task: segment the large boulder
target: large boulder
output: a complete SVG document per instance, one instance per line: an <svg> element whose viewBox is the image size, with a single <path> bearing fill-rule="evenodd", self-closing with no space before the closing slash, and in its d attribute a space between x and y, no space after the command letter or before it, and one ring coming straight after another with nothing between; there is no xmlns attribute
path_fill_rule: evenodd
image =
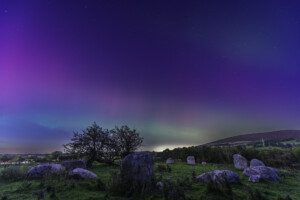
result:
<svg viewBox="0 0 300 200"><path fill-rule="evenodd" d="M191 165L195 165L196 164L195 159L195 157L193 156L188 156L187 159L187 164Z"/></svg>
<svg viewBox="0 0 300 200"><path fill-rule="evenodd" d="M202 174L196 177L196 180L203 183L208 183L210 182L217 183L225 181L229 183L236 183L240 182L240 179L238 174L232 171L228 170L214 170Z"/></svg>
<svg viewBox="0 0 300 200"><path fill-rule="evenodd" d="M39 164L39 165L32 167L28 170L27 175L28 178L41 178L47 176L53 175L57 175L64 172L65 170L65 168L60 164Z"/></svg>
<svg viewBox="0 0 300 200"><path fill-rule="evenodd" d="M72 178L79 179L97 179L97 175L94 173L88 170L81 168L76 168L69 172L69 176Z"/></svg>
<svg viewBox="0 0 300 200"><path fill-rule="evenodd" d="M248 163L247 159L242 156L243 155L238 154L234 154L233 156L233 160L235 168L242 170L243 170L248 167Z"/></svg>
<svg viewBox="0 0 300 200"><path fill-rule="evenodd" d="M277 169L271 167L263 166L253 166L255 167L250 167L246 168L243 172L244 175L249 177L249 181L254 182L258 182L262 180L276 182L274 181L279 181L280 179L279 173Z"/></svg>
<svg viewBox="0 0 300 200"><path fill-rule="evenodd" d="M175 160L171 158L169 158L166 160L166 164L174 164L175 162Z"/></svg>
<svg viewBox="0 0 300 200"><path fill-rule="evenodd" d="M121 169L121 178L124 183L133 184L135 183L144 184L148 183L153 180L154 176L154 168L153 153L145 152L136 152L138 153L133 153L128 155L122 160Z"/></svg>
<svg viewBox="0 0 300 200"><path fill-rule="evenodd" d="M260 160L256 159L252 159L250 162L250 167L261 166L265 166L265 164Z"/></svg>
<svg viewBox="0 0 300 200"><path fill-rule="evenodd" d="M86 162L82 160L68 160L64 161L60 164L65 167L67 171L72 170L77 168L81 168L86 169Z"/></svg>

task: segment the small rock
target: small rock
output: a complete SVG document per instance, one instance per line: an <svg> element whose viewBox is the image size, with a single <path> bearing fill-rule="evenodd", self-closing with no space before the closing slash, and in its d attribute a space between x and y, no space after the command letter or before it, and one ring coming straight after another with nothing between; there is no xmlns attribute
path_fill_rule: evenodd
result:
<svg viewBox="0 0 300 200"><path fill-rule="evenodd" d="M234 154L233 156L233 160L235 168L243 170L244 169L248 167L248 163L247 159L242 156L239 154Z"/></svg>
<svg viewBox="0 0 300 200"><path fill-rule="evenodd" d="M260 160L256 159L252 159L250 162L250 167L259 166L265 166L265 164Z"/></svg>
<svg viewBox="0 0 300 200"><path fill-rule="evenodd" d="M73 169L69 174L70 177L77 179L97 179L97 175L94 173L88 170L81 168L75 168L77 169Z"/></svg>
<svg viewBox="0 0 300 200"><path fill-rule="evenodd" d="M166 161L166 164L174 164L175 163L174 159L170 158L169 157Z"/></svg>
<svg viewBox="0 0 300 200"><path fill-rule="evenodd" d="M164 183L160 181L158 182L157 182L156 186L159 191L163 191L164 184L162 184Z"/></svg>
<svg viewBox="0 0 300 200"><path fill-rule="evenodd" d="M196 164L195 159L195 157L193 156L188 156L187 159L187 164L191 165L195 165Z"/></svg>
<svg viewBox="0 0 300 200"><path fill-rule="evenodd" d="M202 165L206 165L208 163L204 161L201 162Z"/></svg>
<svg viewBox="0 0 300 200"><path fill-rule="evenodd" d="M204 183L215 182L219 182L223 180L225 180L229 183L236 183L240 182L239 175L236 173L232 171L228 170L214 170L202 174L196 177L196 181L197 180Z"/></svg>
<svg viewBox="0 0 300 200"><path fill-rule="evenodd" d="M260 180L271 181L273 182L278 181L280 180L279 173L277 169L271 167L263 166L253 166L255 167L250 167L246 168L243 172L244 175L249 177L249 181L254 182L259 182Z"/></svg>

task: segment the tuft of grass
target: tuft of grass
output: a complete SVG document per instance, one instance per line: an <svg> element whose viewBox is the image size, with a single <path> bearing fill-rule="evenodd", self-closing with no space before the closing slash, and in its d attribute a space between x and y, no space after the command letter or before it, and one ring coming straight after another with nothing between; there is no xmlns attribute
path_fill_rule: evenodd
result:
<svg viewBox="0 0 300 200"><path fill-rule="evenodd" d="M169 165L165 164L158 164L156 167L157 171L161 173L168 172L170 173L171 171L171 167Z"/></svg>
<svg viewBox="0 0 300 200"><path fill-rule="evenodd" d="M26 169L25 171L24 167L16 166L10 166L3 169L0 174L0 179L4 180L5 181L16 181L24 179L26 175Z"/></svg>

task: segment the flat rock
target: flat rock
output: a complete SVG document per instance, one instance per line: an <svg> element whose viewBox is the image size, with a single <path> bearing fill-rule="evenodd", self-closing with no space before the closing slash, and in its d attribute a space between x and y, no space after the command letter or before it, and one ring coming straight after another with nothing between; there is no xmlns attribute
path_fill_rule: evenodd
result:
<svg viewBox="0 0 300 200"><path fill-rule="evenodd" d="M187 159L187 164L191 165L195 165L196 164L195 159L195 157L193 156L188 156Z"/></svg>
<svg viewBox="0 0 300 200"><path fill-rule="evenodd" d="M200 182L207 183L212 182L216 183L217 182L221 182L225 180L226 181L229 183L236 183L240 182L240 179L238 174L232 171L228 170L214 170L202 174L196 177L196 181L197 180Z"/></svg>
<svg viewBox="0 0 300 200"><path fill-rule="evenodd" d="M28 178L41 178L47 176L63 173L65 170L65 168L60 164L40 164L38 165L33 167L28 170L27 175Z"/></svg>
<svg viewBox="0 0 300 200"><path fill-rule="evenodd" d="M262 180L268 181L275 182L280 180L279 171L276 169L271 167L263 166L253 166L255 167L250 167L246 168L243 172L244 175L249 177L249 181L254 182L259 182Z"/></svg>
<svg viewBox="0 0 300 200"><path fill-rule="evenodd" d="M88 170L81 168L77 168L73 169L73 170L69 172L69 176L76 179L97 179L97 175L94 173Z"/></svg>
<svg viewBox="0 0 300 200"><path fill-rule="evenodd" d="M256 159L252 159L250 162L250 167L261 166L265 166L265 164L260 160Z"/></svg>
<svg viewBox="0 0 300 200"><path fill-rule="evenodd" d="M233 160L235 168L238 169L243 170L248 167L248 163L247 159L242 156L243 155L238 154L234 154L233 156Z"/></svg>

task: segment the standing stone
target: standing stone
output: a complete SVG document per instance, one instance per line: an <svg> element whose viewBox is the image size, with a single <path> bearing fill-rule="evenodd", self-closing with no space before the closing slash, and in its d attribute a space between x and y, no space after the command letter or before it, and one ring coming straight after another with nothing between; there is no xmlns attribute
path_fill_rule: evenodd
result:
<svg viewBox="0 0 300 200"><path fill-rule="evenodd" d="M261 166L265 166L265 164L260 160L256 159L252 159L250 162L250 167Z"/></svg>
<svg viewBox="0 0 300 200"><path fill-rule="evenodd" d="M136 152L138 153L133 153L128 155L122 160L121 169L121 177L123 182L129 184L137 183L142 184L146 184L152 181L154 177L154 170L153 168L154 164L153 157L153 153L145 152Z"/></svg>
<svg viewBox="0 0 300 200"><path fill-rule="evenodd" d="M196 164L195 161L195 157L193 156L188 156L187 159L187 164L191 165L195 165Z"/></svg>
<svg viewBox="0 0 300 200"><path fill-rule="evenodd" d="M166 164L174 164L175 163L174 159L170 158L169 157L166 161Z"/></svg>
<svg viewBox="0 0 300 200"><path fill-rule="evenodd" d="M248 167L248 163L247 159L242 156L239 154L234 154L233 156L233 160L235 168L242 170L243 170Z"/></svg>

